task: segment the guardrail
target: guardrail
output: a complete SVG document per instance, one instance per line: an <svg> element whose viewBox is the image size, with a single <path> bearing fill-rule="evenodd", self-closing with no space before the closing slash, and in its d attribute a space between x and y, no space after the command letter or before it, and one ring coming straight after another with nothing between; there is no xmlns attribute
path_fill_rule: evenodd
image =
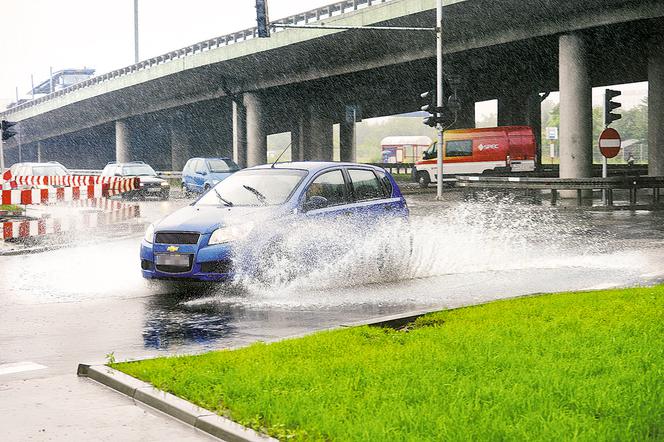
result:
<svg viewBox="0 0 664 442"><path fill-rule="evenodd" d="M156 171L157 176L164 178L170 179L174 179L181 178L183 172L175 171ZM68 169L74 175L101 175L102 170L75 169L74 169Z"/></svg>
<svg viewBox="0 0 664 442"><path fill-rule="evenodd" d="M400 174L402 170L405 174L412 173L412 169L415 165L412 163L368 163L375 166L381 167L387 170L392 174L396 169L396 174Z"/></svg>
<svg viewBox="0 0 664 442"><path fill-rule="evenodd" d="M257 37L258 33L257 26L196 43L192 45L141 61L135 64L118 69L83 81L41 97L15 106L0 113L2 115L9 115L76 90L98 84L105 81L142 70L177 59L198 53L252 39ZM386 3L393 0L345 0L280 19L272 21L273 24L306 24L372 6L374 4ZM271 32L281 32L285 29L275 28Z"/></svg>
<svg viewBox="0 0 664 442"><path fill-rule="evenodd" d="M652 205L658 205L662 203L660 196L660 189L664 188L664 177L634 176L599 178L545 178L523 177L495 177L473 176L457 176L455 186L473 189L520 189L528 191L535 190L551 190L551 204L555 205L558 199L558 192L562 190L577 190L577 204L581 206L583 201L584 191L590 191L601 190L605 192L604 205L609 206L614 206L613 191L621 189L629 191L629 207L637 206L637 193L639 189L652 189Z"/></svg>

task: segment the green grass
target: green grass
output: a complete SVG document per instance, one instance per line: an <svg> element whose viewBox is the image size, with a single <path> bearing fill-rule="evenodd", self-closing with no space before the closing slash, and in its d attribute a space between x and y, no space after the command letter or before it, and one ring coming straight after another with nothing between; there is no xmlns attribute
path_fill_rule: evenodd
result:
<svg viewBox="0 0 664 442"><path fill-rule="evenodd" d="M418 319L412 326L402 330L364 327L317 333L308 337L269 344L259 343L240 350L113 364L116 368L241 423L278 437L299 440L379 441L468 440L664 440L664 286L646 288L547 295L495 302L485 305L435 313Z"/></svg>
<svg viewBox="0 0 664 442"><path fill-rule="evenodd" d="M23 210L20 206L14 205L0 205L0 211L20 212L24 211Z"/></svg>

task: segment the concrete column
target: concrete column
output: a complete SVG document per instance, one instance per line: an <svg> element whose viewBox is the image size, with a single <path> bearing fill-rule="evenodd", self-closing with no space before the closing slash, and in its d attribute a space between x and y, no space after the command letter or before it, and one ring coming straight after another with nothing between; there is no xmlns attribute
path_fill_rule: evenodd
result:
<svg viewBox="0 0 664 442"><path fill-rule="evenodd" d="M44 159L44 152L43 141L38 141L36 144L36 152L37 162L42 162Z"/></svg>
<svg viewBox="0 0 664 442"><path fill-rule="evenodd" d="M247 139L246 135L247 131L246 122L246 109L243 103L233 101L233 160L242 168L247 167Z"/></svg>
<svg viewBox="0 0 664 442"><path fill-rule="evenodd" d="M356 127L354 123L344 121L340 123L340 160L343 162L356 162L356 138L355 140Z"/></svg>
<svg viewBox="0 0 664 442"><path fill-rule="evenodd" d="M475 102L472 100L468 100L463 102L461 108L458 113L457 117L457 121L455 125L456 128L475 128Z"/></svg>
<svg viewBox="0 0 664 442"><path fill-rule="evenodd" d="M115 124L116 153L115 157L117 162L126 162L131 161L131 137L129 123L125 120L117 120Z"/></svg>
<svg viewBox="0 0 664 442"><path fill-rule="evenodd" d="M648 70L648 176L664 176L664 35L655 35L651 40L649 49Z"/></svg>
<svg viewBox="0 0 664 442"><path fill-rule="evenodd" d="M560 100L560 178L583 178L592 176L592 91L590 81L590 68L588 64L586 49L586 44L581 36L577 34L569 34L559 36L559 78Z"/></svg>
<svg viewBox="0 0 664 442"><path fill-rule="evenodd" d="M291 126L291 161L301 161L302 157L302 137L300 123L299 119Z"/></svg>
<svg viewBox="0 0 664 442"><path fill-rule="evenodd" d="M333 121L326 113L322 105L317 104L310 106L310 113L309 126L310 132L308 137L305 141L306 148L305 155L305 160L324 161L332 161L333 157Z"/></svg>
<svg viewBox="0 0 664 442"><path fill-rule="evenodd" d="M265 107L259 95L255 93L246 93L243 100L246 111L246 127L247 149L247 166L249 167L267 163L267 133L264 119Z"/></svg>
<svg viewBox="0 0 664 442"><path fill-rule="evenodd" d="M171 170L176 171L182 171L187 161L191 156L192 147L188 129L187 118L185 114L180 111L176 111L170 118L170 134L171 156Z"/></svg>

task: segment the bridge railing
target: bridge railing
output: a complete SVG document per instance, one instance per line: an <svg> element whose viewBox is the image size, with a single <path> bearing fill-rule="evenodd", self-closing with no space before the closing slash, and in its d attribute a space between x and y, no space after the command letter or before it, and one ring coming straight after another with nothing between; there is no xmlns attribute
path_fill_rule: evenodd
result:
<svg viewBox="0 0 664 442"><path fill-rule="evenodd" d="M217 48L256 38L258 34L257 26L196 43L192 45L141 61L135 64L111 71L80 82L68 87L29 101L0 112L0 115L7 115L17 112L71 92L107 81L115 78L142 70L180 58ZM386 3L393 0L345 0L280 19L271 21L275 24L306 24L372 6L372 5ZM283 28L276 28L271 32L282 32Z"/></svg>
<svg viewBox="0 0 664 442"><path fill-rule="evenodd" d="M93 175L91 176L101 175L102 170L78 169L69 169L69 172L73 175ZM162 178L169 179L176 179L181 178L183 172L175 171L156 171L157 175Z"/></svg>

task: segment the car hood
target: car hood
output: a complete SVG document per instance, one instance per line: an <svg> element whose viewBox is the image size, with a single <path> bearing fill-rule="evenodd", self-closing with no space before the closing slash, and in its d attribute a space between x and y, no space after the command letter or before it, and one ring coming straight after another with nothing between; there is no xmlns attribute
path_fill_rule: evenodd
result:
<svg viewBox="0 0 664 442"><path fill-rule="evenodd" d="M285 209L281 206L259 207L232 207L198 206L191 205L182 208L167 216L155 224L155 231L184 231L191 232L210 233L222 226L241 224L251 221L258 224L259 223L269 221L283 215Z"/></svg>
<svg viewBox="0 0 664 442"><path fill-rule="evenodd" d="M139 177L141 184L147 184L160 183L165 181L166 180L157 177L151 176L141 176Z"/></svg>

